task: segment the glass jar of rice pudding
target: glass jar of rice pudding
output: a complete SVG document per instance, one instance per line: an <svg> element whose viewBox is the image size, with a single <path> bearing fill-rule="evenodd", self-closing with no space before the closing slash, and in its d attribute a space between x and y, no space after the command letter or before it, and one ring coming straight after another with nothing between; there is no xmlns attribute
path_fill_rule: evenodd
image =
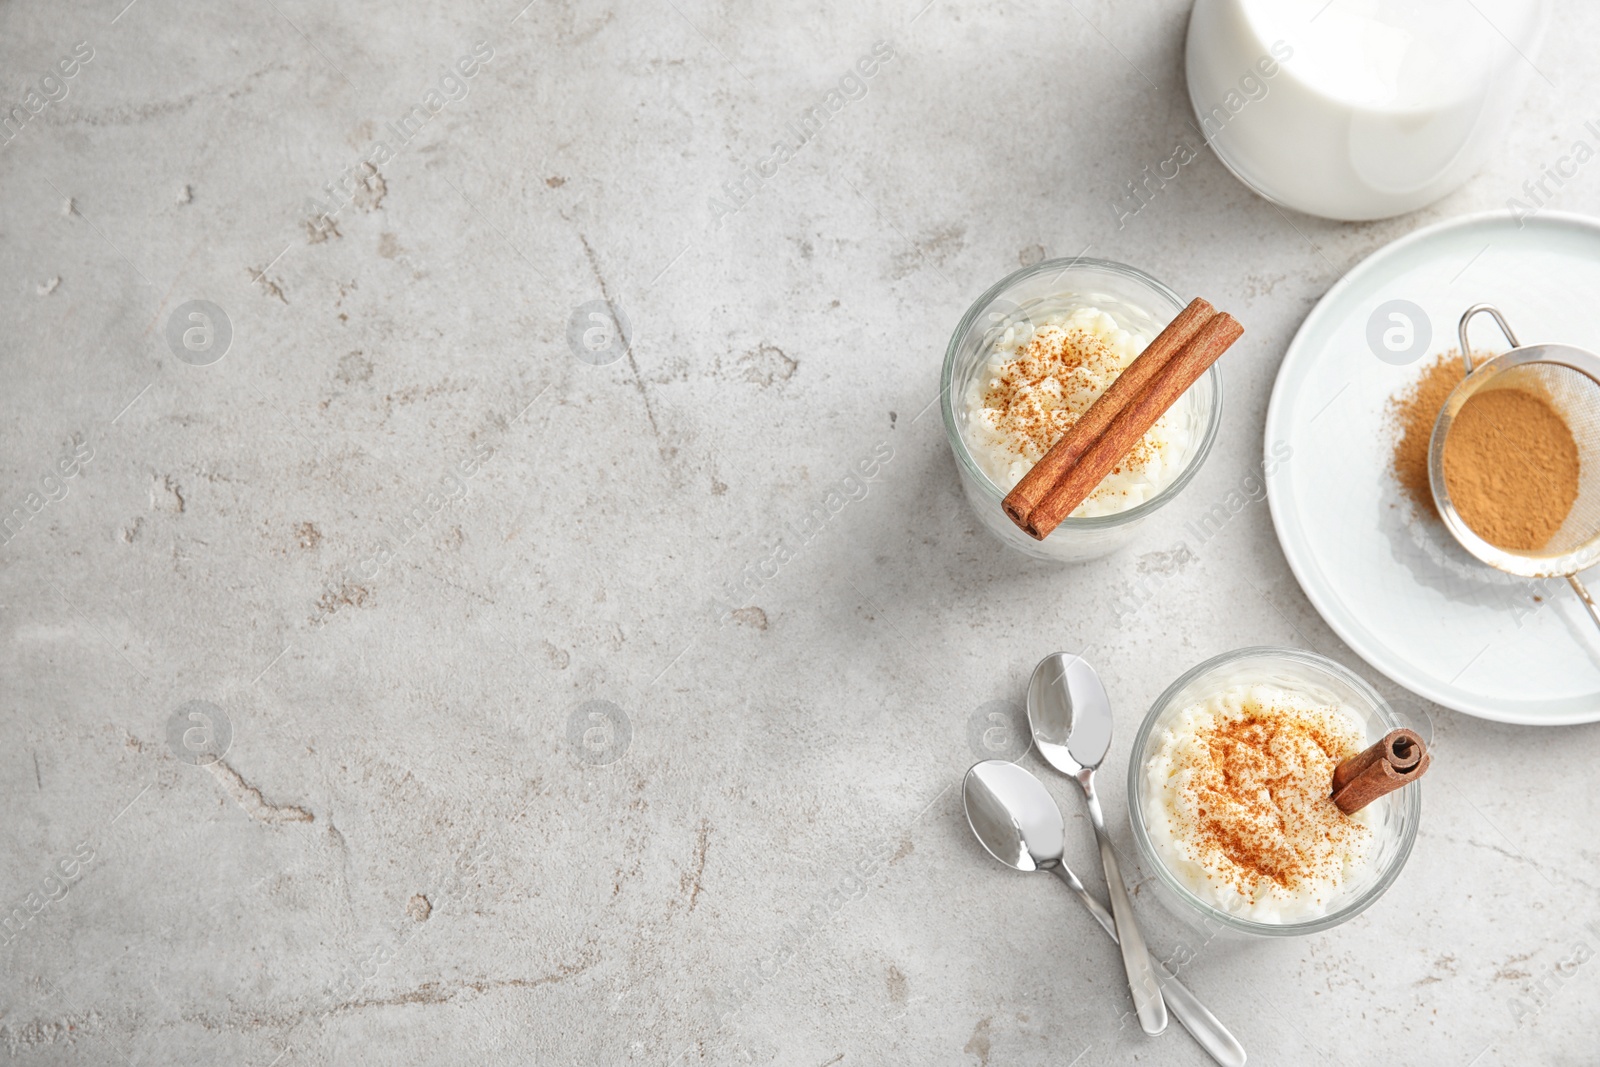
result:
<svg viewBox="0 0 1600 1067"><path fill-rule="evenodd" d="M1300 649L1255 647L1224 653L1186 672L1156 700L1133 743L1128 778L1130 820L1142 864L1168 908L1208 935L1295 936L1326 930L1351 919L1375 902L1395 880L1413 848L1420 818L1419 786L1410 784L1346 816L1330 799L1333 767L1402 725L1384 699L1363 679L1333 661Z"/></svg>
<svg viewBox="0 0 1600 1067"><path fill-rule="evenodd" d="M941 384L941 404L947 436L967 498L985 527L1007 545L1036 558L1061 562L1085 561L1103 556L1127 544L1139 524L1178 494L1201 466L1217 435L1221 417L1221 379L1214 365L1190 388L1081 505L1041 542L1027 535L1006 516L1000 503L1008 492L1186 304L1173 291L1140 270L1113 262L1081 258L1045 261L1007 276L982 295L964 315L946 351Z"/></svg>

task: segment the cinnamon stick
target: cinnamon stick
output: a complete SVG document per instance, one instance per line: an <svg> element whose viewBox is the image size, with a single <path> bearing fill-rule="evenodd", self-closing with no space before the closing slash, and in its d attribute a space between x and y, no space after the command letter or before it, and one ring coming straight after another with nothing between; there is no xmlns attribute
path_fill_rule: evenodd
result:
<svg viewBox="0 0 1600 1067"><path fill-rule="evenodd" d="M1023 477L1004 499L1003 506L1008 516L1026 531L1033 510L1067 471L1071 469L1120 412L1137 397L1147 384L1214 314L1215 310L1209 302L1197 297L1178 314L1074 424L1055 442L1047 453Z"/></svg>
<svg viewBox="0 0 1600 1067"><path fill-rule="evenodd" d="M1431 755L1421 737L1410 729L1396 729L1365 750L1340 762L1334 772L1331 785L1331 797L1344 814L1352 814L1383 796L1419 779L1431 764Z"/></svg>
<svg viewBox="0 0 1600 1067"><path fill-rule="evenodd" d="M1161 367L1135 399L1113 418L1108 426L1066 474L1062 476L1033 510L1024 529L1030 536L1042 541L1099 486L1100 482L1183 394L1243 332L1242 326L1227 313L1217 313Z"/></svg>

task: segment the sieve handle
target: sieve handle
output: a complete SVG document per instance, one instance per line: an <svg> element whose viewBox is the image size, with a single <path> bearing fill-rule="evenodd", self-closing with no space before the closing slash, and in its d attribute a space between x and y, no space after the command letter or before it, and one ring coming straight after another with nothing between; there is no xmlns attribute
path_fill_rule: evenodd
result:
<svg viewBox="0 0 1600 1067"><path fill-rule="evenodd" d="M1471 374L1474 368L1468 336L1468 326L1471 319L1479 313L1487 313L1493 318L1513 349L1521 346L1502 313L1493 304L1481 303L1469 308L1459 320L1458 333L1462 358L1467 373ZM1600 623L1600 615L1596 615L1597 623ZM1593 612L1592 601L1589 601Z"/></svg>
<svg viewBox="0 0 1600 1067"><path fill-rule="evenodd" d="M1600 625L1600 609L1584 585L1576 575L1567 575L1567 580L1574 591L1582 601L1598 627Z"/></svg>

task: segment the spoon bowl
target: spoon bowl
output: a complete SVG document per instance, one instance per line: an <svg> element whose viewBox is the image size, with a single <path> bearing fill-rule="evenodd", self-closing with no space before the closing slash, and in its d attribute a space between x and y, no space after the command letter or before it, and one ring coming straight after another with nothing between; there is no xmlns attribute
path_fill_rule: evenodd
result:
<svg viewBox="0 0 1600 1067"><path fill-rule="evenodd" d="M1027 712L1031 731L1042 756L1056 769L1074 778L1099 767L1109 751L1112 731L1112 717L1109 699L1098 675L1082 657L1060 652L1045 656L1036 667L1030 679L1027 697Z"/></svg>
<svg viewBox="0 0 1600 1067"><path fill-rule="evenodd" d="M964 806L970 827L984 848L1001 863L1020 871L1049 870L1062 862L1065 824L1059 807L1038 778L1016 764L997 760L979 762L968 771L963 783Z"/></svg>

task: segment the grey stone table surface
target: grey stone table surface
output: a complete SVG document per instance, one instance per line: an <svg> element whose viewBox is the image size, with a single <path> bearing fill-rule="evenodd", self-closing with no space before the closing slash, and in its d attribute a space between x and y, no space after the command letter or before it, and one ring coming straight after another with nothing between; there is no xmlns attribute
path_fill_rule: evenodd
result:
<svg viewBox="0 0 1600 1067"><path fill-rule="evenodd" d="M1200 658L1249 643L1309 646L1364 671L1436 744L1416 853L1389 895L1339 931L1283 943L1198 945L1151 907L1146 932L1262 1063L1594 1064L1600 1023L1597 728L1513 729L1430 707L1383 682L1332 634L1299 590L1257 499L1203 545L1183 525L1255 481L1266 402L1283 350L1312 303L1363 256L1424 223L1503 204L1588 131L1600 77L1588 53L1600 10L1567 0L1503 154L1461 191L1414 217L1350 226L1278 212L1203 152L1138 213L1118 220L1120 191L1192 138L1181 74L1186 5L919 0L823 5L468 0L462 4L78 2L0 6L0 107L13 111L0 152L0 279L8 302L0 395L0 672L4 722L0 1049L21 1063L1206 1063L1180 1028L1152 1041L1127 1024L1114 947L1058 886L998 869L969 838L957 783L976 757L1011 751L1026 674L1043 652L1093 646L1119 716L1105 784L1109 819L1133 866L1122 784L1132 731L1157 692ZM1084 253L1131 262L1237 313L1250 332L1224 362L1228 420L1196 482L1121 555L1072 569L1027 563L990 540L962 498L935 402L943 345L972 298L1019 263ZM1553 207L1600 213L1600 171L1551 189ZM1099 891L1081 804L1055 780L1073 831L1072 855ZM819 105L829 118L801 141L801 116Z"/></svg>

